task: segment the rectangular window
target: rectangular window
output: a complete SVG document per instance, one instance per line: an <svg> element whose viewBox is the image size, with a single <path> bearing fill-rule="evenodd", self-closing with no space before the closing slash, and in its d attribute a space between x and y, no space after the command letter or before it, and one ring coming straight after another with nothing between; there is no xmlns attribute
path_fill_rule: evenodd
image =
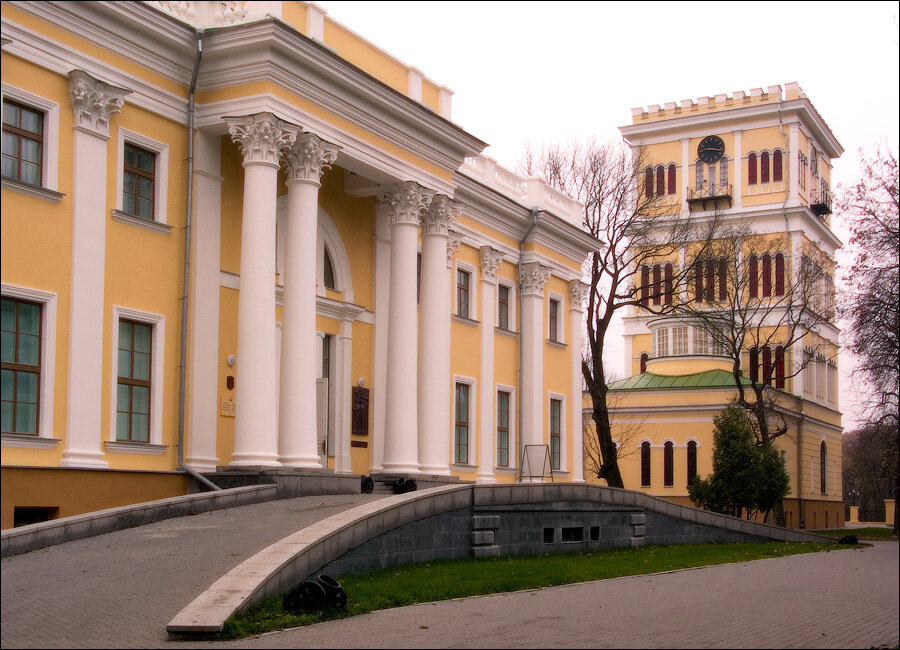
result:
<svg viewBox="0 0 900 650"><path fill-rule="evenodd" d="M41 374L41 305L29 302L2 298L2 370L2 433L38 434L38 410Z"/></svg>
<svg viewBox="0 0 900 650"><path fill-rule="evenodd" d="M653 345L652 356L655 358L661 358L669 355L668 348L668 328L661 328L655 331L653 339Z"/></svg>
<svg viewBox="0 0 900 650"><path fill-rule="evenodd" d="M709 339L708 332L700 326L695 326L693 329L693 354L698 355L705 355L709 354Z"/></svg>
<svg viewBox="0 0 900 650"><path fill-rule="evenodd" d="M549 299L549 339L552 341L559 341L559 301L554 299Z"/></svg>
<svg viewBox="0 0 900 650"><path fill-rule="evenodd" d="M469 318L469 308L470 280L471 276L470 272L459 269L457 271L457 315L464 318Z"/></svg>
<svg viewBox="0 0 900 650"><path fill-rule="evenodd" d="M673 328L673 355L688 355L688 326L677 326Z"/></svg>
<svg viewBox="0 0 900 650"><path fill-rule="evenodd" d="M497 396L497 467L509 467L509 421L510 393L505 391L498 391Z"/></svg>
<svg viewBox="0 0 900 650"><path fill-rule="evenodd" d="M155 174L156 158L155 153L126 142L124 148L123 206L123 212L150 221L154 219Z"/></svg>
<svg viewBox="0 0 900 650"><path fill-rule="evenodd" d="M510 287L500 284L498 287L498 328L505 330L509 330L509 297Z"/></svg>
<svg viewBox="0 0 900 650"><path fill-rule="evenodd" d="M2 134L2 177L36 186L42 186L42 175L44 140L44 113L23 104L5 100L2 106L3 117Z"/></svg>
<svg viewBox="0 0 900 650"><path fill-rule="evenodd" d="M561 421L562 401L558 399L550 399L550 452L551 468L554 470L560 470L561 452Z"/></svg>
<svg viewBox="0 0 900 650"><path fill-rule="evenodd" d="M455 426L454 445L454 462L464 464L468 463L468 443L469 421L469 385L462 383L456 383L456 392Z"/></svg>
<svg viewBox="0 0 900 650"><path fill-rule="evenodd" d="M118 367L116 429L116 439L120 441L149 442L150 425L151 355L152 325L121 319L119 323L118 340Z"/></svg>

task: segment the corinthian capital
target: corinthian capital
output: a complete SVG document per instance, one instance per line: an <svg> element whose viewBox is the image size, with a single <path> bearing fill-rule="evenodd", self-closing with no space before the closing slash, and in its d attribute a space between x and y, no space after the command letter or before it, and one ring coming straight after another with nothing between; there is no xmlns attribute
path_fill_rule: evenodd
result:
<svg viewBox="0 0 900 650"><path fill-rule="evenodd" d="M273 114L268 112L261 112L254 115L224 118L228 126L232 139L239 147L243 155L243 163L265 163L278 166L280 157L284 151L290 147L296 139L299 127L278 118Z"/></svg>
<svg viewBox="0 0 900 650"><path fill-rule="evenodd" d="M500 253L488 246L483 246L480 250L480 260L482 275L482 280L492 283L497 282L497 273L502 264L502 257Z"/></svg>
<svg viewBox="0 0 900 650"><path fill-rule="evenodd" d="M109 138L109 122L111 115L120 111L124 102L124 97L132 91L114 86L101 81L82 70L73 70L68 74L70 93L75 119L75 127L88 131L104 138Z"/></svg>
<svg viewBox="0 0 900 650"><path fill-rule="evenodd" d="M311 133L302 133L297 136L292 147L286 152L285 157L287 165L287 180L301 181L311 183L318 183L321 176L335 161L340 147L326 141Z"/></svg>
<svg viewBox="0 0 900 650"><path fill-rule="evenodd" d="M423 231L423 235L437 235L448 236L449 228L455 224L460 211L460 206L445 195L438 194L432 197L431 203L428 210L423 213L421 219Z"/></svg>
<svg viewBox="0 0 900 650"><path fill-rule="evenodd" d="M588 295L590 287L586 284L576 280L574 280L569 282L570 298L570 302L571 308L580 311L584 311L584 302Z"/></svg>
<svg viewBox="0 0 900 650"><path fill-rule="evenodd" d="M451 231L448 233L447 252L447 267L452 269L453 263L453 259L461 244L461 236L455 232Z"/></svg>
<svg viewBox="0 0 900 650"><path fill-rule="evenodd" d="M543 297L544 288L549 280L551 275L548 268L537 262L522 264L520 268L519 279L522 289L523 295L529 295Z"/></svg>
<svg viewBox="0 0 900 650"><path fill-rule="evenodd" d="M414 182L406 182L388 189L381 190L378 194L377 207L382 210L386 210L389 216L391 225L400 224L419 225L423 211L428 207L432 199L433 191L427 190Z"/></svg>

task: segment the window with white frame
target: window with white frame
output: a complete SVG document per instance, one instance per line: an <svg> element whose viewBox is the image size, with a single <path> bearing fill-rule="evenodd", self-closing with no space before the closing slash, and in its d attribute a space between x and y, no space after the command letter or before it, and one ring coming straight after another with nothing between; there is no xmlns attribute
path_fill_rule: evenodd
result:
<svg viewBox="0 0 900 650"><path fill-rule="evenodd" d="M551 297L548 302L548 337L550 341L557 342L561 342L560 336L561 302L558 298L553 298Z"/></svg>
<svg viewBox="0 0 900 650"><path fill-rule="evenodd" d="M514 302L514 291L512 287L503 283L498 283L497 294L497 327L502 330L509 331L515 329L513 324L515 312Z"/></svg>
<svg viewBox="0 0 900 650"><path fill-rule="evenodd" d="M674 326L672 330L673 355L678 356L686 355L689 353L688 348L688 326Z"/></svg>
<svg viewBox="0 0 900 650"><path fill-rule="evenodd" d="M453 449L453 463L458 464L469 464L470 448L473 441L471 434L472 426L475 421L474 404L472 398L475 394L474 380L456 377L454 383L455 387L454 396L454 426Z"/></svg>
<svg viewBox="0 0 900 650"><path fill-rule="evenodd" d="M458 262L456 268L456 290L455 292L456 304L455 314L462 318L473 320L475 315L474 303L474 285L475 271L474 267L469 267Z"/></svg>
<svg viewBox="0 0 900 650"><path fill-rule="evenodd" d="M117 215L134 224L136 219L149 224L167 225L168 159L168 145L124 128L118 128L117 205Z"/></svg>
<svg viewBox="0 0 900 650"><path fill-rule="evenodd" d="M651 357L655 358L660 358L668 356L668 328L659 328L653 333Z"/></svg>
<svg viewBox="0 0 900 650"><path fill-rule="evenodd" d="M2 87L2 178L40 189L56 191L58 187L58 139L59 105L53 102L23 90L4 83Z"/></svg>
<svg viewBox="0 0 900 650"><path fill-rule="evenodd" d="M497 393L497 410L496 417L497 439L496 461L497 467L508 467L510 464L509 460L510 442L510 415L511 395L509 391L499 390Z"/></svg>
<svg viewBox="0 0 900 650"><path fill-rule="evenodd" d="M563 396L551 396L549 402L548 416L549 422L549 446L551 465L551 469L556 470L562 470L563 440L563 434L565 425L564 400Z"/></svg>

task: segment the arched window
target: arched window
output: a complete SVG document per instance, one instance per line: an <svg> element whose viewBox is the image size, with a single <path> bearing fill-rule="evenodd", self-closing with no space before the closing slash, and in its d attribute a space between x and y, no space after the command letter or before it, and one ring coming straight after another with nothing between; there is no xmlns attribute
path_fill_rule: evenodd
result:
<svg viewBox="0 0 900 650"><path fill-rule="evenodd" d="M704 298L703 291L704 281L704 267L703 262L698 261L694 265L695 296L695 297L698 302L702 302Z"/></svg>
<svg viewBox="0 0 900 650"><path fill-rule="evenodd" d="M641 487L649 487L651 484L651 460L650 458L651 446L648 441L644 441L641 445Z"/></svg>
<svg viewBox="0 0 900 650"><path fill-rule="evenodd" d="M782 151L776 149L773 154L772 160L773 172L773 182L781 182L783 178Z"/></svg>
<svg viewBox="0 0 900 650"><path fill-rule="evenodd" d="M775 296L783 296L785 289L785 262L783 254L777 253L775 256Z"/></svg>
<svg viewBox="0 0 900 650"><path fill-rule="evenodd" d="M650 287L650 270L648 266L644 265L641 270L641 304L646 307L649 303Z"/></svg>
<svg viewBox="0 0 900 650"><path fill-rule="evenodd" d="M653 170L651 167L647 167L645 171L645 195L649 198L653 196Z"/></svg>
<svg viewBox="0 0 900 650"><path fill-rule="evenodd" d="M763 185L769 182L769 153L764 151L760 157L760 181Z"/></svg>
<svg viewBox="0 0 900 650"><path fill-rule="evenodd" d="M781 389L785 388L785 360L784 349L781 345L775 348L775 387Z"/></svg>
<svg viewBox="0 0 900 650"><path fill-rule="evenodd" d="M715 288L715 284L716 264L711 260L706 262L706 294L705 299L709 302L714 302L716 297Z"/></svg>
<svg viewBox="0 0 900 650"><path fill-rule="evenodd" d="M826 480L827 470L827 450L825 442L823 441L820 446L820 493L824 495L827 491L827 484Z"/></svg>
<svg viewBox="0 0 900 650"><path fill-rule="evenodd" d="M698 190L703 187L704 181L704 174L703 165L702 161L697 160L695 167L695 173L696 187Z"/></svg>
<svg viewBox="0 0 900 650"><path fill-rule="evenodd" d="M727 289L726 285L727 277L727 261L725 258L721 258L718 263L718 271L719 275L718 280L718 299L723 302L727 297Z"/></svg>
<svg viewBox="0 0 900 650"><path fill-rule="evenodd" d="M697 444L694 440L687 442L687 485L689 486L697 475Z"/></svg>
<svg viewBox="0 0 900 650"><path fill-rule="evenodd" d="M772 377L772 352L769 346L762 347L762 382L768 385L771 385Z"/></svg>
<svg viewBox="0 0 900 650"><path fill-rule="evenodd" d="M670 164L668 168L668 194L672 195L676 193L676 164Z"/></svg>
<svg viewBox="0 0 900 650"><path fill-rule="evenodd" d="M754 152L748 155L748 185L755 185L757 182L757 156Z"/></svg>
<svg viewBox="0 0 900 650"><path fill-rule="evenodd" d="M664 446L664 486L669 487L674 486L674 446L671 441L667 441Z"/></svg>
<svg viewBox="0 0 900 650"><path fill-rule="evenodd" d="M755 255L751 255L749 259L749 292L750 298L758 298L758 282L759 276L758 259Z"/></svg>
<svg viewBox="0 0 900 650"><path fill-rule="evenodd" d="M646 353L642 353L640 356L640 373L642 374L646 373L647 367L647 363L649 359L649 355Z"/></svg>
<svg viewBox="0 0 900 650"><path fill-rule="evenodd" d="M334 290L336 288L332 261L329 253L327 247L324 247L324 253L323 276L323 281L325 288Z"/></svg>
<svg viewBox="0 0 900 650"><path fill-rule="evenodd" d="M728 182L729 178L728 167L728 158L724 156L720 161L719 176L719 183L721 187L723 192L727 191Z"/></svg>
<svg viewBox="0 0 900 650"><path fill-rule="evenodd" d="M749 354L750 358L750 379L754 384L759 382L759 353L758 348L754 346L755 347L750 348Z"/></svg>
<svg viewBox="0 0 900 650"><path fill-rule="evenodd" d="M666 263L664 271L664 303L668 305L673 303L673 265L670 263Z"/></svg>
<svg viewBox="0 0 900 650"><path fill-rule="evenodd" d="M763 297L771 297L771 257L766 253L762 258L762 293Z"/></svg>
<svg viewBox="0 0 900 650"><path fill-rule="evenodd" d="M665 178L665 169L662 165L658 165L656 172L656 192L657 196L661 196L665 194L666 187Z"/></svg>
<svg viewBox="0 0 900 650"><path fill-rule="evenodd" d="M661 291L662 287L661 268L659 264L655 264L653 267L653 285L652 296L654 305L659 305L661 302Z"/></svg>

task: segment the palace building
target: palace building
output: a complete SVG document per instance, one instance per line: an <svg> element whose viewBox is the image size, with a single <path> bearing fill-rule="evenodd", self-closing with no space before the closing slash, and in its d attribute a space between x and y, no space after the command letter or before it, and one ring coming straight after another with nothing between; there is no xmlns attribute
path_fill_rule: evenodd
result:
<svg viewBox="0 0 900 650"><path fill-rule="evenodd" d="M632 124L619 129L641 161L639 192L663 214L683 215L698 225L720 220L720 239L710 244L711 253L694 255L701 242L689 240L669 256L635 269L638 304L625 315L625 364L629 376L610 385L611 422L619 447L619 464L626 486L689 505L687 486L693 477L712 473L713 419L738 393L732 366L739 362L740 380L752 403L752 383L766 384L765 399L771 402L772 427L785 423L787 432L775 440L790 477L790 492L785 502L786 525L811 528L842 525L841 430L837 380L838 329L834 326L833 273L835 252L841 244L831 229L831 162L844 152L838 140L797 83L780 86L632 109ZM594 436L588 396L585 410L586 436Z"/></svg>
<svg viewBox="0 0 900 650"><path fill-rule="evenodd" d="M582 206L536 179L520 177L480 154L487 144L451 121L451 91L344 27L311 2L2 2L2 527L187 493L192 473L281 470L316 475L387 474L491 482L518 481L525 449L544 449L554 480L583 481L580 361L584 258L602 244L581 230ZM818 147L823 173L837 145L805 99L789 110L791 146ZM835 248L827 223L798 211L808 211L803 193L796 218ZM664 122L639 116L633 129L643 138ZM632 349L639 353L644 340L635 333ZM817 425L832 445L833 428ZM770 106L755 97L748 111ZM791 198L799 195L786 171ZM766 195L745 195L748 204Z"/></svg>

